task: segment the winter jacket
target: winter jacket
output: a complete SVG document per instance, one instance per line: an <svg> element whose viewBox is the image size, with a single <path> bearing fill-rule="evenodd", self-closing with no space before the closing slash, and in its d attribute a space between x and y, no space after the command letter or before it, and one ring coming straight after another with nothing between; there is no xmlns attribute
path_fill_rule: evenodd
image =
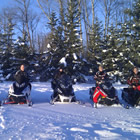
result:
<svg viewBox="0 0 140 140"><path fill-rule="evenodd" d="M19 72L18 70L14 76L15 79L18 84L26 83L26 85L29 81L28 74L24 71L19 70Z"/></svg>
<svg viewBox="0 0 140 140"><path fill-rule="evenodd" d="M57 71L56 71L52 80L51 84L53 89L55 89L57 83L63 74L66 74L62 71L63 72Z"/></svg>
<svg viewBox="0 0 140 140"><path fill-rule="evenodd" d="M132 73L134 74L131 74L131 75L128 79L127 81L130 86L136 86L140 85L140 73L136 74Z"/></svg>
<svg viewBox="0 0 140 140"><path fill-rule="evenodd" d="M108 76L106 72L104 71L100 72L99 70L95 75L94 78L96 81L96 85L99 85L105 82L105 80L109 79L108 78Z"/></svg>

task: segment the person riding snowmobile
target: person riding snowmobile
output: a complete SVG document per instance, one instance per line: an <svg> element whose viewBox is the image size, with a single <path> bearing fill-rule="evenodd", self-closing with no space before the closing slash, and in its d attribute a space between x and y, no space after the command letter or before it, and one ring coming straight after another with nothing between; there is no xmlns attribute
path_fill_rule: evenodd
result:
<svg viewBox="0 0 140 140"><path fill-rule="evenodd" d="M54 99L57 95L57 94L56 90L55 90L58 82L60 78L63 74L65 74L63 67L59 67L55 73L54 72L54 76L51 83L51 86L54 91L53 95Z"/></svg>
<svg viewBox="0 0 140 140"><path fill-rule="evenodd" d="M4 104L23 104L25 103L29 105L30 107L32 104L32 103L30 99L31 85L29 82L28 74L24 71L25 68L23 64L20 66L20 70L18 70L14 76L15 80L15 81L11 86L9 90L9 94L7 99L4 102Z"/></svg>
<svg viewBox="0 0 140 140"><path fill-rule="evenodd" d="M124 88L122 92L122 98L131 105L134 106L138 106L136 105L140 104L140 73L138 72L138 68L134 67L133 70L133 71L131 75L128 79L127 81L129 85L129 86L128 88Z"/></svg>
<svg viewBox="0 0 140 140"><path fill-rule="evenodd" d="M99 71L95 74L94 78L96 81L96 87L91 88L90 91L90 97L93 101L95 104L96 105L98 103L109 105L111 105L115 103L118 103L118 100L116 96L116 91L114 87L113 87L111 82L110 81L109 77L105 71L104 71L102 66L99 66Z"/></svg>
<svg viewBox="0 0 140 140"><path fill-rule="evenodd" d="M132 88L134 90L139 90L140 92L140 73L139 73L137 68L135 68L137 67L133 68L133 72L130 77L129 77L127 81L131 89Z"/></svg>
<svg viewBox="0 0 140 140"><path fill-rule="evenodd" d="M26 71L25 70L25 66L23 64L20 66L20 70L18 70L14 76L14 78L16 82L14 84L14 89L16 93L16 90L20 90L21 91L26 87L29 85L31 89L31 84L29 82L29 77ZM20 88L17 88L18 87Z"/></svg>
<svg viewBox="0 0 140 140"><path fill-rule="evenodd" d="M99 66L99 71L97 72L96 73L94 77L94 80L96 80L96 86L98 86L105 82L106 79L107 81L108 77L108 76L106 72L104 71L102 66Z"/></svg>
<svg viewBox="0 0 140 140"><path fill-rule="evenodd" d="M65 102L69 101L67 102L75 101L75 96L74 94L72 84L73 86L73 81L71 77L66 73L63 67L59 67L59 68L54 75L54 77L51 83L52 88L54 91L53 95L51 97L53 102L58 101L62 102L61 101L60 97L61 99L61 97L64 98L68 98L66 99L67 101Z"/></svg>

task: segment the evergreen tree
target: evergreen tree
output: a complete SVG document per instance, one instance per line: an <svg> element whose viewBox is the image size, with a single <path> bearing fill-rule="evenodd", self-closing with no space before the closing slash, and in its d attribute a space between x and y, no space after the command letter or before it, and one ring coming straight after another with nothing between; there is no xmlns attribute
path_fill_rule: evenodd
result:
<svg viewBox="0 0 140 140"><path fill-rule="evenodd" d="M91 31L89 35L89 45L87 49L88 49L87 52L87 57L88 63L89 61L92 65L96 65L101 63L101 52L103 43L102 40L102 25L100 21L99 23L97 16L95 19L96 23L95 21L94 26L91 27Z"/></svg>
<svg viewBox="0 0 140 140"><path fill-rule="evenodd" d="M102 54L101 52L102 56L102 63L107 71L114 75L119 69L118 65L119 57L119 49L118 47L119 43L118 36L116 28L115 28L112 24L110 28L109 26L108 32L109 30L109 34L107 36L105 42L104 40L104 45L102 47L102 52L101 50Z"/></svg>
<svg viewBox="0 0 140 140"><path fill-rule="evenodd" d="M2 57L1 55L2 59L1 57L2 62L2 66L1 68L3 71L4 78L5 76L7 80L8 79L12 77L11 73L12 73L14 68L12 67L14 62L13 57L13 56L14 41L16 41L13 39L14 33L14 29L15 23L14 25L11 18L8 18L8 21L6 25L5 24L5 29L4 29L2 34L1 37L1 45Z"/></svg>
<svg viewBox="0 0 140 140"><path fill-rule="evenodd" d="M65 39L66 53L68 54L66 59L68 67L68 71L72 73L70 74L73 74L75 70L81 69L80 68L80 64L78 59L80 59L80 55L82 55L82 44L80 38L80 23L79 18L80 14L78 6L78 0L69 0L68 3L68 7L66 15L66 23L65 28L66 26L65 33Z"/></svg>
<svg viewBox="0 0 140 140"><path fill-rule="evenodd" d="M118 30L119 33L118 34L119 43L118 50L119 48L118 52L119 50L118 55L118 61L119 59L118 63L119 71L122 72L122 75L120 75L121 79L127 79L129 71L134 67L134 65L130 58L132 44L131 40L132 42L131 37L131 30L128 25L130 24L128 20L127 25L126 23L120 24L120 28Z"/></svg>
<svg viewBox="0 0 140 140"><path fill-rule="evenodd" d="M140 0L135 0L132 10L128 9L125 10L125 13L127 18L125 22L126 23L123 23L119 24L118 33L119 44L118 47L118 65L120 73L123 73L120 75L121 79L127 79L128 76L133 67L135 66L139 67L140 65L140 53L139 55L140 49L140 45L139 47L140 41L140 12Z"/></svg>
<svg viewBox="0 0 140 140"><path fill-rule="evenodd" d="M56 13L52 12L50 18L50 23L49 21L48 26L51 31L50 35L49 36L49 44L46 45L47 51L42 54L41 55L41 59L39 61L39 65L41 68L39 72L41 76L40 77L41 81L48 80L46 79L52 78L53 71L58 67L59 62L61 59L61 58L65 56L65 51L66 53L64 46L64 36L63 32L64 32L63 26L61 22L61 20L60 22L56 16Z"/></svg>
<svg viewBox="0 0 140 140"><path fill-rule="evenodd" d="M50 60L49 63L50 66L57 67L57 65L60 59L65 56L65 51L64 44L63 29L61 25L60 24L60 23L56 17L56 15L54 12L51 14L51 18L49 19L51 19L50 23L48 23L51 30L50 39L50 45L49 43L47 47L48 51L49 59Z"/></svg>
<svg viewBox="0 0 140 140"><path fill-rule="evenodd" d="M131 10L127 10L127 14L132 17L131 22L131 24L129 24L129 28L131 29L131 45L132 43L130 50L131 48L130 58L130 62L131 60L134 64L134 65L139 67L140 65L140 52L139 54L140 50L140 0L134 0L133 7L133 9Z"/></svg>

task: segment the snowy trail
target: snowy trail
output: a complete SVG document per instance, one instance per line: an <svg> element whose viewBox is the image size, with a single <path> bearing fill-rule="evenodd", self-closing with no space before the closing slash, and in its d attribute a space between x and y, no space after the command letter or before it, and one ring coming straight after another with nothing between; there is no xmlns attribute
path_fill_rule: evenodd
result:
<svg viewBox="0 0 140 140"><path fill-rule="evenodd" d="M50 98L52 91L50 83L41 83L33 83L32 98L34 104L32 108L31 108L26 105L6 105L0 108L0 140L43 140L54 139L61 140L65 139L72 140L97 140L103 139L107 140L130 139L140 139L140 109L126 109L120 106L113 106L111 107L101 106L97 109L89 107L84 107L80 105L76 104L58 104L53 106L49 104ZM76 84L74 87L76 96L78 100L81 100L86 102L90 102L88 92L89 88L93 86L90 84ZM0 99L5 98L7 93L6 91L11 83L5 82L7 83L1 83L0 88ZM119 85L115 85L118 91L118 94L120 94L121 90L124 86Z"/></svg>

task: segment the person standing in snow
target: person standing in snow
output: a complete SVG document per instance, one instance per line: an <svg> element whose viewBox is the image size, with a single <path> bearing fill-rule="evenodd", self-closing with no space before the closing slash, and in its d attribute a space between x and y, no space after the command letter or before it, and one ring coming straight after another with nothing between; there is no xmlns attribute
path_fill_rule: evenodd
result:
<svg viewBox="0 0 140 140"><path fill-rule="evenodd" d="M135 90L139 90L140 92L140 73L138 72L138 68L134 67L133 70L133 72L128 79L128 81L127 81L130 87L131 88Z"/></svg>
<svg viewBox="0 0 140 140"><path fill-rule="evenodd" d="M94 78L96 81L96 86L98 86L105 82L106 79L107 81L108 77L107 73L103 70L103 66L100 65L99 67L99 71L97 72L96 73L94 77Z"/></svg>

